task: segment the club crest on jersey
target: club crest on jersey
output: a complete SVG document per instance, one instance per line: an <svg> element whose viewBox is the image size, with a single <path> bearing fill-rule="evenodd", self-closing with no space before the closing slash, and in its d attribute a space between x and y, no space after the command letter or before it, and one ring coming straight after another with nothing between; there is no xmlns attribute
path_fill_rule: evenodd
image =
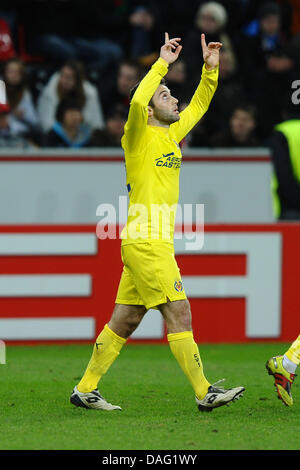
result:
<svg viewBox="0 0 300 470"><path fill-rule="evenodd" d="M182 292L183 290L183 285L182 281L178 280L180 281L175 281L174 286L175 290L178 292Z"/></svg>

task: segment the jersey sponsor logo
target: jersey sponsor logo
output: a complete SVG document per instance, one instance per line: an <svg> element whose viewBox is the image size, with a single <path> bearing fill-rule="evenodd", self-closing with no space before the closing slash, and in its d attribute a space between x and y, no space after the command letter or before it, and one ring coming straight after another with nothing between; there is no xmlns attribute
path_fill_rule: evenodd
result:
<svg viewBox="0 0 300 470"><path fill-rule="evenodd" d="M181 280L176 280L174 283L174 287L177 292L182 292L183 290L183 284Z"/></svg>
<svg viewBox="0 0 300 470"><path fill-rule="evenodd" d="M160 167L175 168L180 168L181 164L181 158L175 156L174 152L173 152L166 154L162 154L162 156L156 159L155 158L156 166Z"/></svg>

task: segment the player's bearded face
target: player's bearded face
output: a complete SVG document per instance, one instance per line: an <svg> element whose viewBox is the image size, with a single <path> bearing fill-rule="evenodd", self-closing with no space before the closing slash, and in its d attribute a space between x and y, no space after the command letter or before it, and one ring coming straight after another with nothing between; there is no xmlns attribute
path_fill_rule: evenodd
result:
<svg viewBox="0 0 300 470"><path fill-rule="evenodd" d="M157 121L168 124L172 124L180 119L180 117L177 104L178 104L178 100L172 96L169 89L164 85L160 85L153 96L152 101L154 106L152 106L153 112L153 116Z"/></svg>
<svg viewBox="0 0 300 470"><path fill-rule="evenodd" d="M153 115L155 119L159 121L167 124L171 124L179 120L181 118L180 117L179 113L174 110L173 111L155 107Z"/></svg>

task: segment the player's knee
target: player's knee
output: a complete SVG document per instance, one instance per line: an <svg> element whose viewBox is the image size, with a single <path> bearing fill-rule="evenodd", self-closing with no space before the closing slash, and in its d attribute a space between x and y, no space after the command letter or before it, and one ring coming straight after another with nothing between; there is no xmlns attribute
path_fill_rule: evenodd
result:
<svg viewBox="0 0 300 470"><path fill-rule="evenodd" d="M186 322L190 321L191 313L190 304L188 300L186 299L181 302L177 309L177 315L183 319L181 320Z"/></svg>
<svg viewBox="0 0 300 470"><path fill-rule="evenodd" d="M126 332L127 337L129 337L135 330L138 326L141 320L141 318L139 317L132 317L134 318L126 319L126 321L124 323L124 328Z"/></svg>
<svg viewBox="0 0 300 470"><path fill-rule="evenodd" d="M131 307L130 311L126 309L116 308L110 320L109 326L115 333L124 338L128 338L133 333L140 323L142 319L145 312L144 310L140 309L137 311Z"/></svg>
<svg viewBox="0 0 300 470"><path fill-rule="evenodd" d="M108 324L108 325L112 331L122 338L127 339L132 333L134 331L131 326L125 323L127 322L118 323L120 322L110 321Z"/></svg>
<svg viewBox="0 0 300 470"><path fill-rule="evenodd" d="M191 322L191 314L190 305L188 300L181 300L183 301L170 302L162 312L166 321L169 333L170 332L191 331L192 327Z"/></svg>
<svg viewBox="0 0 300 470"><path fill-rule="evenodd" d="M131 321L122 321L122 322L114 320L110 320L109 324L108 324L111 329L119 336L126 339L132 334L137 327L138 323Z"/></svg>
<svg viewBox="0 0 300 470"><path fill-rule="evenodd" d="M189 302L187 300L187 304L184 307L182 311L182 313L179 320L181 324L182 328L183 331L187 331L191 330L192 327L191 322L191 314Z"/></svg>

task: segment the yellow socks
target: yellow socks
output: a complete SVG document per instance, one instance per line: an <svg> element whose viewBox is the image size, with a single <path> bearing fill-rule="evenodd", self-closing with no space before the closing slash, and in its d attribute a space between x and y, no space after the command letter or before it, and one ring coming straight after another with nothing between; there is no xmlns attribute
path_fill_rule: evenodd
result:
<svg viewBox="0 0 300 470"><path fill-rule="evenodd" d="M207 393L210 384L204 376L202 363L199 352L198 347L193 338L193 334L190 330L185 332L175 333L167 335L171 351L185 374L189 380L193 388L198 399L202 400Z"/></svg>
<svg viewBox="0 0 300 470"><path fill-rule="evenodd" d="M81 380L77 386L78 392L86 393L96 389L100 379L106 372L115 360L119 354L121 349L127 340L119 336L115 333L106 325L97 338L94 346L92 356L89 362L86 370Z"/></svg>
<svg viewBox="0 0 300 470"><path fill-rule="evenodd" d="M295 371L300 362L300 334L298 337L292 344L288 350L284 355L283 362L283 366L291 373L295 373Z"/></svg>

